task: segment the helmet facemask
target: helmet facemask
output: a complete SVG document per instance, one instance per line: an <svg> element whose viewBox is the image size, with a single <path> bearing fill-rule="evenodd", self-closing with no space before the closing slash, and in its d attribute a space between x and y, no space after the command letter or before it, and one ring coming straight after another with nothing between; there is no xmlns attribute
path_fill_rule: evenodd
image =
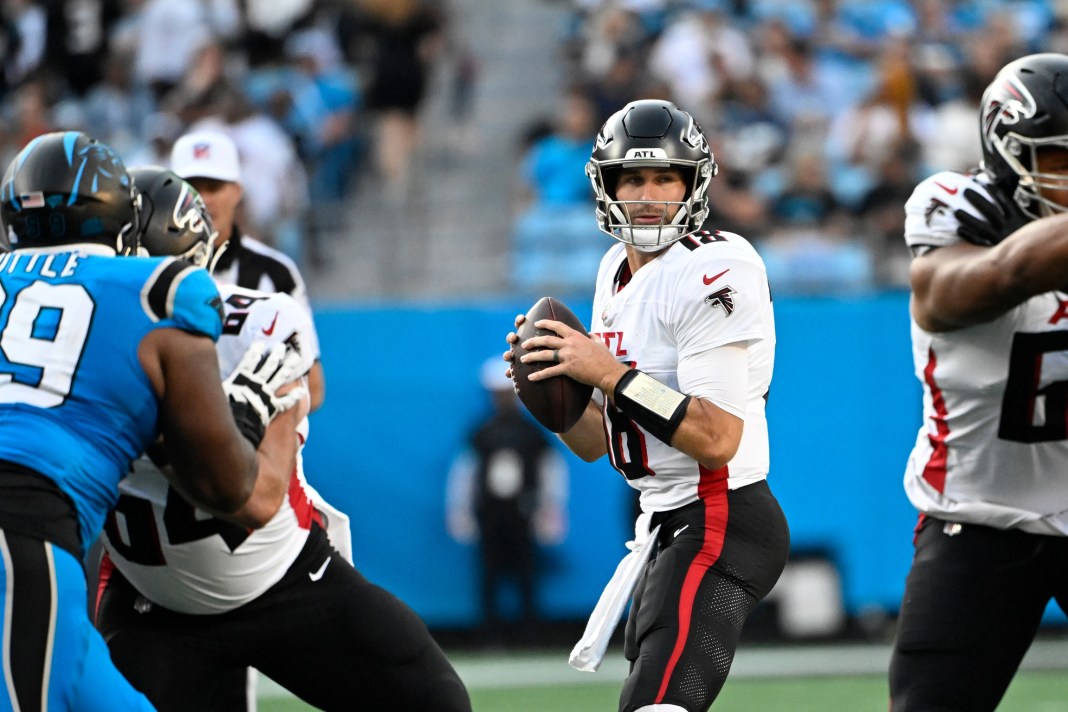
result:
<svg viewBox="0 0 1068 712"><path fill-rule="evenodd" d="M587 171L596 194L596 215L601 230L642 252L656 252L700 228L707 216L708 209L707 190L715 172L709 160L693 162L680 162L649 163L638 161L622 161L614 163L587 163ZM673 168L679 170L688 185L682 201L616 200L616 188L624 168ZM648 206L653 206L662 213L659 225L635 222L636 218L647 213Z"/></svg>
<svg viewBox="0 0 1068 712"><path fill-rule="evenodd" d="M1046 196L1059 191L1068 193L1068 172L1050 173L1039 172L1039 151L1045 148L1057 148L1068 151L1068 136L1061 135L1042 138L1028 138L1015 133L1008 133L1002 138L996 136L992 142L994 149L1019 178L1013 196L1014 201L1023 213L1033 219L1068 211L1067 207Z"/></svg>
<svg viewBox="0 0 1068 712"><path fill-rule="evenodd" d="M142 196L133 186L131 180L131 199L134 209L132 220L124 225L117 236L115 246L116 254L120 256L138 256L143 254L140 243L142 206L143 206Z"/></svg>

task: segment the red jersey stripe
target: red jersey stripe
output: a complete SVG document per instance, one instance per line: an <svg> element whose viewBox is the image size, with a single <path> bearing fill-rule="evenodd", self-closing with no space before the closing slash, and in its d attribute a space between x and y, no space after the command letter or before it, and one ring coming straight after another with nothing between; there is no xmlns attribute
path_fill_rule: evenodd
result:
<svg viewBox="0 0 1068 712"><path fill-rule="evenodd" d="M679 603L679 634L665 670L655 703L659 704L663 701L673 671L681 656L686 644L697 593L707 571L715 562L722 552L728 519L728 467L724 466L714 471L699 465L700 477L698 492L700 499L704 504L705 538L701 548L691 563L684 580Z"/></svg>
<svg viewBox="0 0 1068 712"><path fill-rule="evenodd" d="M96 618L99 611L99 606L103 595L107 587L111 577L116 568L112 560L105 549L102 553L97 584L97 589L93 606L92 618L94 623L96 623Z"/></svg>
<svg viewBox="0 0 1068 712"><path fill-rule="evenodd" d="M933 349L929 349L928 356L928 362L924 370L924 379L930 391L935 414L933 418L937 434L928 436L933 451L923 471L923 478L940 493L944 492L945 484L948 452L945 441L949 434L949 427L947 421L947 411L943 394L934 377L937 360Z"/></svg>
<svg viewBox="0 0 1068 712"><path fill-rule="evenodd" d="M296 470L291 475L288 491L290 504L295 514L299 526L303 529L310 529L313 521L325 529L320 513L316 510L310 498L305 490Z"/></svg>

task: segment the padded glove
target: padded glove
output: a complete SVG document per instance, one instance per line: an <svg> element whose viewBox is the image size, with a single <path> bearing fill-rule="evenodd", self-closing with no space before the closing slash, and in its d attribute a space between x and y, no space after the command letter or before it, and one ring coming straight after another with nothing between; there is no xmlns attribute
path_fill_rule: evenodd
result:
<svg viewBox="0 0 1068 712"><path fill-rule="evenodd" d="M301 360L300 354L283 343L279 343L265 353L266 345L262 342L256 342L251 345L234 371L223 383L235 421L244 436L257 447L262 440L267 426L275 416L299 403L306 393L303 387L294 388L283 395L278 395L277 391L303 374L299 372Z"/></svg>
<svg viewBox="0 0 1068 712"><path fill-rule="evenodd" d="M1005 197L995 188L991 188L992 201L973 188L966 188L962 196L986 219L981 219L962 209L954 210L954 216L958 221L957 234L967 242L982 246L992 246L998 244L1006 237L1030 221L1013 201Z"/></svg>

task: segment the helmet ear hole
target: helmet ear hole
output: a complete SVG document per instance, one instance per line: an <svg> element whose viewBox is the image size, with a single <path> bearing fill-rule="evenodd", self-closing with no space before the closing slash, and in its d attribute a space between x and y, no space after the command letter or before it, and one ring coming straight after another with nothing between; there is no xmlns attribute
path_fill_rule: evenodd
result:
<svg viewBox="0 0 1068 712"><path fill-rule="evenodd" d="M619 181L622 173L622 168L618 166L613 167L606 167L602 169L601 174L603 182L603 188L606 195L610 200L615 200Z"/></svg>
<svg viewBox="0 0 1068 712"><path fill-rule="evenodd" d="M686 187L686 191L684 195L684 199L690 199L694 190L697 173L695 168L682 166L684 167L677 167L681 175L682 181Z"/></svg>

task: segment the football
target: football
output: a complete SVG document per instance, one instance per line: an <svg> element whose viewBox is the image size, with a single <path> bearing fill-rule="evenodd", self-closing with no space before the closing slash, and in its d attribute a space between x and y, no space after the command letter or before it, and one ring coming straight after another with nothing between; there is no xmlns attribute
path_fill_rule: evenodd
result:
<svg viewBox="0 0 1068 712"><path fill-rule="evenodd" d="M522 363L519 358L528 352L519 345L530 338L556 333L546 329L536 329L533 324L540 319L550 319L559 321L586 335L586 328L570 309L560 301L551 297L543 297L534 304L525 316L525 320L516 331L520 341L514 347L514 359L512 371L518 397L532 415L544 426L553 432L560 433L568 430L579 420L592 395L593 387L579 382L566 376L557 376L541 381L530 382L529 375L554 364L550 361L531 363Z"/></svg>

